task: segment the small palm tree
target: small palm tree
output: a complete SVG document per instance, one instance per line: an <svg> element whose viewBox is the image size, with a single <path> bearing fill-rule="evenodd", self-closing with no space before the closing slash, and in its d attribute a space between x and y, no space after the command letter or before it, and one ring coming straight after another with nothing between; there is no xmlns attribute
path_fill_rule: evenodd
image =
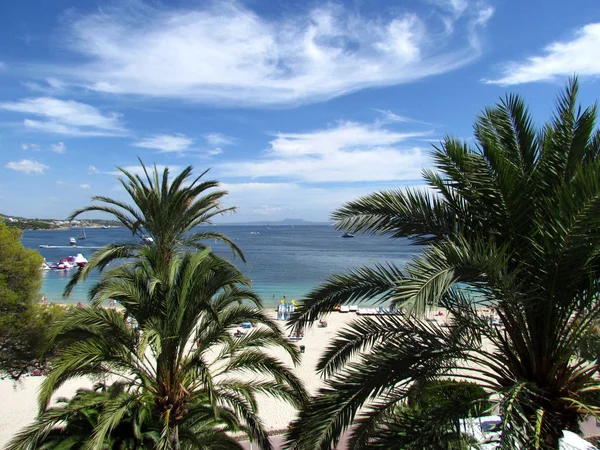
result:
<svg viewBox="0 0 600 450"><path fill-rule="evenodd" d="M95 196L91 198L98 203L76 210L67 219L72 220L82 214L93 211L106 213L112 216L128 229L137 240L133 242L125 242L106 245L94 253L87 265L74 274L65 290L65 295L69 295L76 284L84 280L96 269L102 270L113 260L135 257L143 246L152 245L157 248L162 261L168 262L179 251L191 248L202 249L206 248L204 242L208 240L218 240L226 243L233 250L234 256L238 256L245 262L243 254L236 244L221 233L209 231L197 231L196 226L210 223L214 217L235 211L234 207L226 208L221 207L221 200L228 192L215 190L220 184L213 180L202 181L205 171L192 180L192 166L187 167L171 180L169 169L165 168L161 175L155 165L151 174L140 159L144 177L120 168L122 175L117 178L134 203L130 204L104 196Z"/></svg>
<svg viewBox="0 0 600 450"><path fill-rule="evenodd" d="M53 394L67 380L82 376L113 376L126 386L128 394L106 402L88 447L100 450L107 437L136 404L151 410L160 430L156 448L177 450L181 443L202 449L198 433L207 427L228 424L228 429L244 433L266 449L271 448L265 429L257 414L256 395L260 393L287 401L298 407L306 401L307 395L301 383L281 361L269 354L270 350L280 348L297 364L300 357L297 347L287 339L276 323L261 310L259 298L248 288L250 281L229 262L212 254L210 250L173 256L165 268L162 259L163 255L157 245L140 248L137 259L106 271L100 282L91 289L92 307L74 309L55 325L52 342L60 350L52 362L53 366L40 390L40 411L43 417ZM244 321L257 325L245 336L233 337L232 333ZM124 309L119 311L99 307L106 298L114 298Z"/></svg>
<svg viewBox="0 0 600 450"><path fill-rule="evenodd" d="M290 438L301 449L325 449L359 416L352 433L353 448L370 448L369 430L406 401L409 386L424 379L446 379L457 374L484 387L495 398L501 417L501 448L533 448L556 449L563 430L578 431L581 418L586 414L600 415L597 403L588 392L600 390L598 364L579 353L580 344L600 319L600 132L596 127L597 107L577 108L578 82L574 78L558 101L554 119L537 131L520 97L511 95L496 106L485 110L475 124L476 148L449 137L433 153L436 171L423 171L430 190L385 191L349 203L333 214L339 229L408 238L426 248L403 269L391 264L360 268L332 278L309 295L293 319L296 327L305 326L336 305L374 299L406 310L407 314L358 319L336 337L322 356L318 368L329 381L303 412ZM449 316L448 327L420 318L433 306L445 306ZM496 318L482 317L475 308L491 308Z"/></svg>

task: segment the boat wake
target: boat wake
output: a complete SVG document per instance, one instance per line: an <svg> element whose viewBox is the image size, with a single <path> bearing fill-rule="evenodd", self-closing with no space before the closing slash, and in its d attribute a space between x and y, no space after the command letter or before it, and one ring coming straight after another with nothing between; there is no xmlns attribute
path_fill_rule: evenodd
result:
<svg viewBox="0 0 600 450"><path fill-rule="evenodd" d="M98 246L82 246L78 245L74 246L75 245L62 246L50 245L40 244L39 247L40 248L58 249L63 248L67 248L71 249L73 248L94 249L98 249L102 247Z"/></svg>

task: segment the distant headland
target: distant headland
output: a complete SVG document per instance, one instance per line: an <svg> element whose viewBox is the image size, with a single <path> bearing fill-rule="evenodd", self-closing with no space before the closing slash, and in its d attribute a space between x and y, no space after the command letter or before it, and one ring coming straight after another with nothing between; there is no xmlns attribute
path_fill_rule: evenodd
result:
<svg viewBox="0 0 600 450"><path fill-rule="evenodd" d="M228 222L216 224L219 225L245 225L268 226L281 226L314 225L330 225L330 222L318 222L308 221L301 219L291 218L287 218L282 220L276 221L255 221L228 223Z"/></svg>
<svg viewBox="0 0 600 450"><path fill-rule="evenodd" d="M29 218L0 214L0 219L2 219L8 224L24 230L62 230L84 226L87 228L115 228L123 226L120 222L112 220L95 219L77 220L68 221L63 219ZM221 222L210 225L225 226L291 226L314 225L331 225L331 222L308 221L303 219L293 218L286 218L281 220L269 221L228 222ZM205 224L201 226L211 226Z"/></svg>
<svg viewBox="0 0 600 450"><path fill-rule="evenodd" d="M12 216L4 214L0 214L0 219L2 219L9 225L25 230L64 230L76 227L84 226L87 228L114 228L122 226L119 222L112 220L95 219L85 220L73 220L71 221L59 219L31 218L27 218L16 216Z"/></svg>

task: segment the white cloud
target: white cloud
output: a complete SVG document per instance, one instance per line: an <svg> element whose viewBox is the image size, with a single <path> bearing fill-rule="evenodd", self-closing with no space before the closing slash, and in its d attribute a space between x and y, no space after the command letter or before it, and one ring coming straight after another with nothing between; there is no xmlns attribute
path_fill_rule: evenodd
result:
<svg viewBox="0 0 600 450"><path fill-rule="evenodd" d="M132 146L159 150L162 152L181 152L187 150L194 142L194 140L182 134L166 135L168 134L159 134L147 137L138 142L132 144Z"/></svg>
<svg viewBox="0 0 600 450"><path fill-rule="evenodd" d="M236 144L236 139L232 137L219 133L211 133L204 135L205 142L209 145L218 147L232 145Z"/></svg>
<svg viewBox="0 0 600 450"><path fill-rule="evenodd" d="M48 166L36 161L25 159L18 161L10 161L4 166L9 169L21 172L28 174L43 174L45 170L49 168Z"/></svg>
<svg viewBox="0 0 600 450"><path fill-rule="evenodd" d="M397 189L400 185L394 181L387 183L379 183L375 186L371 184L359 183L351 186L321 187L295 183L224 183L221 187L229 192L225 206L237 205L239 214L223 219L223 221L278 220L288 217L301 217L311 220L328 220L332 211L345 203L378 190Z"/></svg>
<svg viewBox="0 0 600 450"><path fill-rule="evenodd" d="M66 151L66 144L65 146L64 142L57 142L59 143L50 145L50 149L54 152L59 153L65 153Z"/></svg>
<svg viewBox="0 0 600 450"><path fill-rule="evenodd" d="M56 183L58 185L66 185L67 183L61 180L57 180Z"/></svg>
<svg viewBox="0 0 600 450"><path fill-rule="evenodd" d="M102 172L95 167L96 166L91 165L89 166L88 167L88 174L98 174Z"/></svg>
<svg viewBox="0 0 600 450"><path fill-rule="evenodd" d="M128 9L104 8L98 13L74 16L67 32L67 46L90 62L72 68L65 73L64 67L55 70L71 82L96 91L178 99L241 106L298 104L324 100L369 87L394 85L453 70L475 60L480 55L480 32L494 12L484 1L455 0L434 6L435 14L428 11L411 12L407 6L393 10L389 18L361 16L356 10L331 3L326 3L296 16L263 17L235 2L211 2L211 6L194 9L176 9L156 8L146 5Z"/></svg>
<svg viewBox="0 0 600 450"><path fill-rule="evenodd" d="M245 176L274 179L284 177L293 180L314 183L337 182L347 182L405 180L413 180L421 177L421 168L430 163L427 151L406 142L412 139L428 135L430 132L416 132L400 133L374 125L351 122L343 122L334 128L304 133L280 133L272 140L261 159L249 161L231 161L215 166L226 176Z"/></svg>
<svg viewBox="0 0 600 450"><path fill-rule="evenodd" d="M215 156L220 154L224 152L223 151L222 149L217 147L217 148L212 149L205 152L207 156Z"/></svg>
<svg viewBox="0 0 600 450"><path fill-rule="evenodd" d="M500 77L495 79L487 79L483 82L494 84L510 85L540 81L548 81L574 74L585 76L600 76L600 23L591 23L576 31L575 35L571 40L557 41L552 43L543 49L543 55L532 56L523 61L510 63L505 66Z"/></svg>
<svg viewBox="0 0 600 450"><path fill-rule="evenodd" d="M78 186L82 189L91 189L91 185L87 184L81 184Z"/></svg>
<svg viewBox="0 0 600 450"><path fill-rule="evenodd" d="M25 126L39 131L76 136L121 136L127 133L120 121L120 115L116 113L103 114L100 110L90 105L74 101L62 100L50 97L26 98L16 102L0 102L0 109L20 113L41 117L43 120L24 119Z"/></svg>
<svg viewBox="0 0 600 450"><path fill-rule="evenodd" d="M21 149L24 150L30 150L39 151L40 149L40 148L39 144L31 143L28 144L26 143L22 144L21 145Z"/></svg>

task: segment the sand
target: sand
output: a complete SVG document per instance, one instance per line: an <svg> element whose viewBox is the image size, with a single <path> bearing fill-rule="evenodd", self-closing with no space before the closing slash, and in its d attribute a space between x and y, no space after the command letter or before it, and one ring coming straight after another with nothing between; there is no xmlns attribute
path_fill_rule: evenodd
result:
<svg viewBox="0 0 600 450"><path fill-rule="evenodd" d="M37 410L37 393L43 377L26 377L19 383L15 385L10 379L0 380L0 397L2 401L2 407L0 411L0 448L3 448L13 435L34 420ZM328 327L320 327L316 324L306 330L304 337L296 343L305 346L305 351L302 355L302 362L294 368L294 372L304 383L308 391L312 394L316 393L323 381L316 372L315 368L323 351L334 336L347 324L360 316L353 312L347 313L334 312L323 318L327 321ZM296 417L296 410L291 406L281 401L264 396L260 396L259 401L259 415L269 431L285 429L291 420ZM71 397L79 387L91 388L94 383L88 379L71 380L57 392L56 397ZM272 353L291 366L291 360L285 352L277 350ZM445 316L432 316L432 320L445 321ZM281 321L282 328L287 324ZM286 334L290 333L286 328Z"/></svg>

